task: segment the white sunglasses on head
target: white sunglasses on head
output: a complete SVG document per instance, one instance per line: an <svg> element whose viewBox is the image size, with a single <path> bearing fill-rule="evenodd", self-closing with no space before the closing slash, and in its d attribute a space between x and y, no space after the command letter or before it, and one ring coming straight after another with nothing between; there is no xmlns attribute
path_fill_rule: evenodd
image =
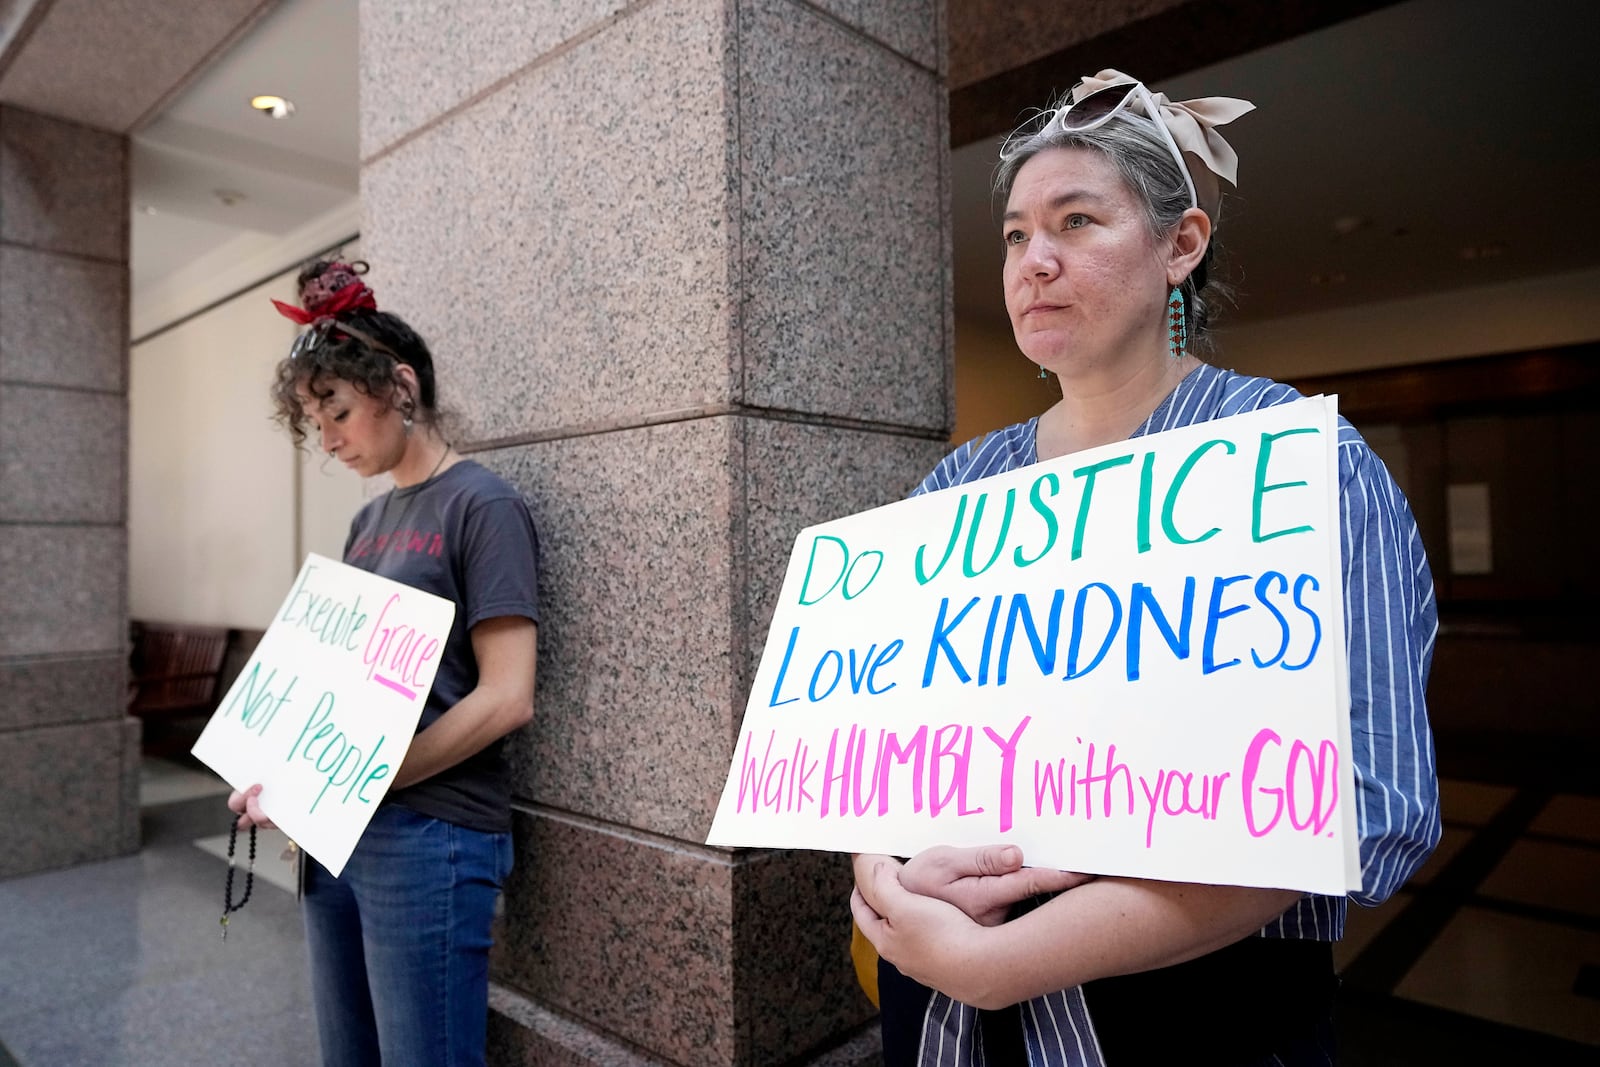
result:
<svg viewBox="0 0 1600 1067"><path fill-rule="evenodd" d="M1160 133L1178 167L1187 189L1192 207L1199 207L1196 190L1180 149L1161 117L1154 98L1142 83L1135 81L1109 86L1091 93L1075 103L1057 109L1036 136L1044 136L1057 130L1084 132L1096 129L1124 110L1132 111L1135 105L1142 105L1145 115ZM1030 137L1024 139L1012 150L1012 154L1034 138Z"/></svg>

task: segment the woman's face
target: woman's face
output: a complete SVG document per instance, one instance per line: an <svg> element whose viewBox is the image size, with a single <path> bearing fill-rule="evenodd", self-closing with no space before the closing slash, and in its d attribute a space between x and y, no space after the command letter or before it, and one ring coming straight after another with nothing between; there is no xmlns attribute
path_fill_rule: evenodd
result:
<svg viewBox="0 0 1600 1067"><path fill-rule="evenodd" d="M319 435L321 448L328 454L337 458L362 477L370 477L393 468L404 455L407 442L401 413L393 406L357 389L347 380L323 377L316 384L320 396L313 394L305 382L296 389L305 416Z"/></svg>
<svg viewBox="0 0 1600 1067"><path fill-rule="evenodd" d="M1003 276L1007 307L1019 347L1031 360L1058 373L1103 369L1150 352L1165 353L1165 306L1169 290L1163 246L1152 237L1136 194L1129 190L1106 155L1085 148L1054 148L1032 157L1020 168L1008 200L1002 228L1005 251Z"/></svg>

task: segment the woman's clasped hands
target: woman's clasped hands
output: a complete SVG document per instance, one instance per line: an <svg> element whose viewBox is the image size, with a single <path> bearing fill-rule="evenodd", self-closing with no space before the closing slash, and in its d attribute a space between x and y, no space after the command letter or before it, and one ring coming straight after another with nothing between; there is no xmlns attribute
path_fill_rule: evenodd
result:
<svg viewBox="0 0 1600 1067"><path fill-rule="evenodd" d="M1091 880L1093 876L1042 868L1023 867L1022 851L1013 844L961 848L937 845L904 862L883 854L857 854L853 860L856 886L850 903L856 923L881 956L907 976L967 1003L981 1005L989 1001L998 975L990 972L1004 966L1004 953L989 951L994 929L1004 923L1013 905L1032 896L1066 891Z"/></svg>

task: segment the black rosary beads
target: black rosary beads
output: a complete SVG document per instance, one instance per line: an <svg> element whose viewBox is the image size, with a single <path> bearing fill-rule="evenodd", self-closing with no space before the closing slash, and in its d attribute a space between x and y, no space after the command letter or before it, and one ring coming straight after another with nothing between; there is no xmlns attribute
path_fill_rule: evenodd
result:
<svg viewBox="0 0 1600 1067"><path fill-rule="evenodd" d="M253 888L253 869L256 856L257 836L257 828L254 824L250 825L248 863L243 897L235 904L232 899L235 870L235 851L239 817L235 816L230 824L227 854L228 864L224 897L224 907L220 920L222 940L226 941L230 913L240 910L249 901Z"/></svg>

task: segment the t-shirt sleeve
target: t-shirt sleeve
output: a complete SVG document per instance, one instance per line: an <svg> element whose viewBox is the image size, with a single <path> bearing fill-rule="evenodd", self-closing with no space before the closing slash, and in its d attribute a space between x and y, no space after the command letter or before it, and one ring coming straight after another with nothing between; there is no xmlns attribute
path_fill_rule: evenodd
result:
<svg viewBox="0 0 1600 1067"><path fill-rule="evenodd" d="M1340 492L1354 767L1363 887L1350 898L1369 907L1387 899L1420 866L1438 842L1441 831L1435 753L1423 694L1438 624L1433 585L1416 524L1399 489L1377 456L1364 445L1342 447L1353 467Z"/></svg>
<svg viewBox="0 0 1600 1067"><path fill-rule="evenodd" d="M523 500L513 497L496 497L473 506L466 514L462 538L462 586L465 611L464 625L469 629L485 619L517 615L538 622L538 539L531 515Z"/></svg>

